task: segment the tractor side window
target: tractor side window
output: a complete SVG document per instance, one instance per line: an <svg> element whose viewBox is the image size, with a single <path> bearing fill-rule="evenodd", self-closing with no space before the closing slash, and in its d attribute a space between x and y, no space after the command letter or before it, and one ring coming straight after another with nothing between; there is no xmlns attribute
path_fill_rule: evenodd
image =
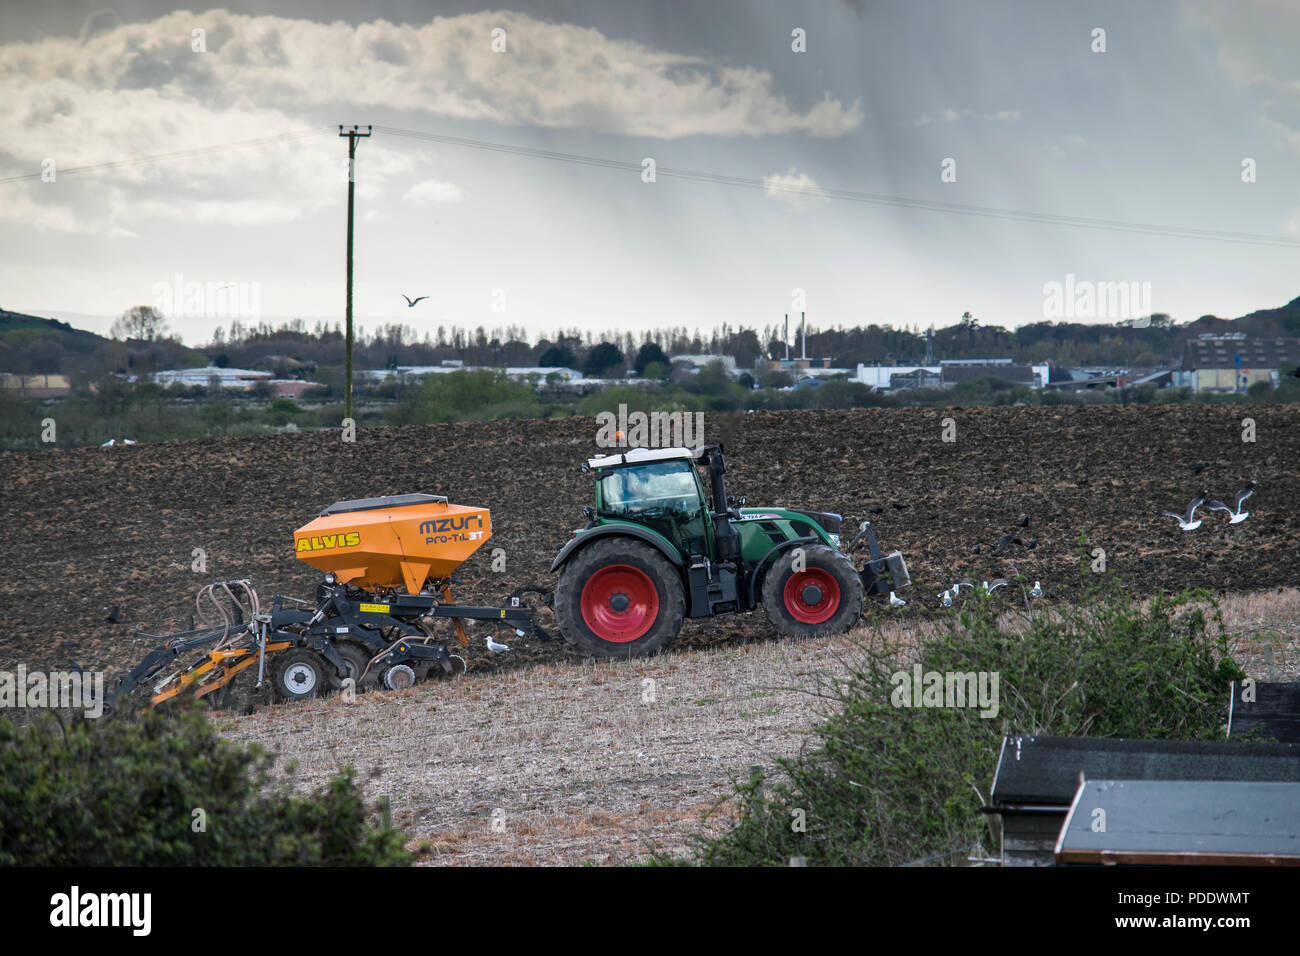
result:
<svg viewBox="0 0 1300 956"><path fill-rule="evenodd" d="M602 480L602 506L604 510L622 515L660 533L686 555L710 553L705 518L699 487L689 462L679 460L651 463L618 469Z"/></svg>

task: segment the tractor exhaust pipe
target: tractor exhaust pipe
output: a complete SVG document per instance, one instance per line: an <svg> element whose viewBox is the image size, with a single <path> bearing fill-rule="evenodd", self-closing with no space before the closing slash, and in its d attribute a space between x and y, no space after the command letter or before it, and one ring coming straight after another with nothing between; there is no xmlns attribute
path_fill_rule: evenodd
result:
<svg viewBox="0 0 1300 956"><path fill-rule="evenodd" d="M730 524L730 511L725 488L725 475L726 469L722 445L716 446L706 446L710 471L710 482L714 508L715 534L715 545L719 562L737 561L739 557L739 534Z"/></svg>

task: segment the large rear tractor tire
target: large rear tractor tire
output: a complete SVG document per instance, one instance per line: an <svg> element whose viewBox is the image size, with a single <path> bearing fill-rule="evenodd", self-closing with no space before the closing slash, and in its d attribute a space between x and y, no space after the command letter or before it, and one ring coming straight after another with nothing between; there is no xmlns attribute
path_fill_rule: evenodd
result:
<svg viewBox="0 0 1300 956"><path fill-rule="evenodd" d="M581 550L563 567L555 592L554 606L564 640L586 656L604 659L622 659L654 655L669 646L681 628L685 610L685 596L678 571L657 549L634 539L621 537L599 540Z"/></svg>
<svg viewBox="0 0 1300 956"><path fill-rule="evenodd" d="M374 687L377 682L377 668L366 668L372 655L359 645L348 640L334 644L335 649L344 661L347 673L343 677L339 677L332 664L326 660L326 667L329 671L329 688L334 691L341 691L345 680L349 678L353 680L352 688L354 693L362 693Z"/></svg>
<svg viewBox="0 0 1300 956"><path fill-rule="evenodd" d="M276 698L281 701L303 700L317 697L323 693L329 682L328 669L331 673L333 669L319 654L303 649L295 649L280 653L273 659L275 663L272 685Z"/></svg>
<svg viewBox="0 0 1300 956"><path fill-rule="evenodd" d="M850 558L837 550L821 544L800 549L792 549L783 554L768 571L763 581L762 598L767 616L778 633L792 637L809 637L844 633L859 620L864 594L862 581ZM795 569L800 550L802 550L802 570Z"/></svg>

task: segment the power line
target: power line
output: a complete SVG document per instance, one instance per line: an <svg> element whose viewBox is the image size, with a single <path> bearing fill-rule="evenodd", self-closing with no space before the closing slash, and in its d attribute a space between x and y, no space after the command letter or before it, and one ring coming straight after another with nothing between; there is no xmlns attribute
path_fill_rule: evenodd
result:
<svg viewBox="0 0 1300 956"><path fill-rule="evenodd" d="M1300 248L1300 239L1275 235L1246 233L1054 214L920 199L912 197L769 182L763 180L681 168L656 166L656 176L703 182L820 198L917 209L986 218L1182 238L1295 248ZM643 166L638 162L581 155L384 126L374 126L376 131L394 136L588 166L640 173Z"/></svg>
<svg viewBox="0 0 1300 956"><path fill-rule="evenodd" d="M333 131L334 126L287 133L247 140L133 158L110 161L55 170L56 176L65 176L73 174L140 165L251 147L292 141L320 135ZM4 177L0 177L0 185L42 179L42 171Z"/></svg>
<svg viewBox="0 0 1300 956"><path fill-rule="evenodd" d="M691 169L656 166L656 176L823 199L847 201L993 219L1169 237L1300 249L1300 238L1085 217L955 203L834 188L796 185ZM374 126L375 130L392 136L640 174L643 166L639 162L569 153L386 126ZM334 131L334 126L141 157L104 162L57 170L58 176L113 169L303 139ZM41 179L41 171L0 178L0 185Z"/></svg>

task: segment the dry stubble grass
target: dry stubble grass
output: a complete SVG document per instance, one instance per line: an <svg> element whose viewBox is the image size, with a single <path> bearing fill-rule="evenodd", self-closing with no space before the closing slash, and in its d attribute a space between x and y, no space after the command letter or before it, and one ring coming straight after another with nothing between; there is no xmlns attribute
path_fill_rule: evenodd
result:
<svg viewBox="0 0 1300 956"><path fill-rule="evenodd" d="M830 639L755 643L721 650L674 653L658 659L611 664L565 663L422 685L406 691L366 694L349 703L339 698L269 708L247 717L220 717L222 732L231 739L260 743L283 755L279 766L301 788L313 788L347 765L355 766L369 801L388 794L395 823L430 850L423 859L441 864L608 864L641 860L654 851L683 852L690 836L726 827L731 781L816 743L809 733L832 703L821 691L853 662L859 642L885 638L905 648L938 624L899 617L881 626ZM1232 651L1248 673L1260 679L1295 679L1300 672L1300 590L1226 596L1221 602ZM1017 627L1018 613L1010 612L1006 626ZM1272 648L1272 674L1264 647Z"/></svg>

